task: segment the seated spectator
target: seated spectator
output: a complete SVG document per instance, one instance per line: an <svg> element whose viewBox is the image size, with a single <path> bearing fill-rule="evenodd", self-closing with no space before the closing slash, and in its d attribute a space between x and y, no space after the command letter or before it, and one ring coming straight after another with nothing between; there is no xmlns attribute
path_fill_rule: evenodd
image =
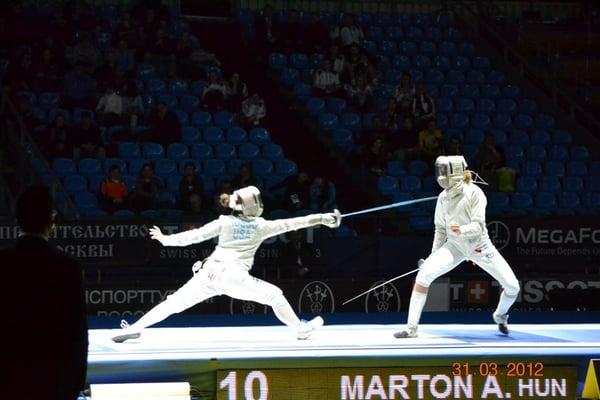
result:
<svg viewBox="0 0 600 400"><path fill-rule="evenodd" d="M409 114L404 117L403 122L399 130L399 145L396 151L397 158L404 161L409 161L418 158L420 154L419 139L419 133L414 125L413 118Z"/></svg>
<svg viewBox="0 0 600 400"><path fill-rule="evenodd" d="M370 109L372 104L373 96L373 88L363 76L359 76L354 84L348 86L347 89L348 97L354 107L359 111L366 111Z"/></svg>
<svg viewBox="0 0 600 400"><path fill-rule="evenodd" d="M376 115L374 115L371 122L371 127L363 130L360 134L360 139L358 143L359 147L358 151L361 152L377 138L384 140L389 137L390 133L389 129L384 125L380 117Z"/></svg>
<svg viewBox="0 0 600 400"><path fill-rule="evenodd" d="M387 162L390 160L389 150L385 147L384 143L380 138L376 138L372 142L362 153L360 157L362 164L367 172L368 179L372 187L374 182L376 186L377 178L386 175Z"/></svg>
<svg viewBox="0 0 600 400"><path fill-rule="evenodd" d="M81 64L77 64L73 69L73 70L65 74L63 91L64 95L63 104L66 108L76 107L92 109L96 106L96 94L97 82L86 72L84 66Z"/></svg>
<svg viewBox="0 0 600 400"><path fill-rule="evenodd" d="M256 178L252 172L252 166L248 163L243 163L240 167L239 175L233 179L232 183L234 191L235 190L249 186L259 186Z"/></svg>
<svg viewBox="0 0 600 400"><path fill-rule="evenodd" d="M314 12L311 12L309 24L304 28L302 37L304 52L308 54L320 53L324 53L328 46L329 42L329 36L328 31L324 24L320 20L318 13Z"/></svg>
<svg viewBox="0 0 600 400"><path fill-rule="evenodd" d="M341 90L339 75L334 71L332 69L331 63L327 60L325 60L322 68L317 70L315 73L313 85L316 96L335 96L341 94Z"/></svg>
<svg viewBox="0 0 600 400"><path fill-rule="evenodd" d="M437 128L435 118L428 121L427 129L420 130L419 135L419 146L421 153L421 158L430 163L433 163L437 157L443 153L443 136L441 130Z"/></svg>
<svg viewBox="0 0 600 400"><path fill-rule="evenodd" d="M227 94L227 89L225 84L218 77L216 72L212 71L209 74L208 81L203 93L203 104L205 108L212 111L222 109L225 103L226 98Z"/></svg>
<svg viewBox="0 0 600 400"><path fill-rule="evenodd" d="M376 71L375 67L371 62L366 54L360 54L358 62L353 67L351 77L352 81L356 81L360 78L362 78L366 81L368 85L372 86L377 84Z"/></svg>
<svg viewBox="0 0 600 400"><path fill-rule="evenodd" d="M113 51L115 59L116 67L121 70L127 72L132 71L135 66L134 50L128 47L128 43L126 39L120 39L117 43L117 47Z"/></svg>
<svg viewBox="0 0 600 400"><path fill-rule="evenodd" d="M384 112L381 117L381 119L388 130L393 133L397 132L399 126L401 115L399 112L398 107L396 102L392 97L388 101L387 106Z"/></svg>
<svg viewBox="0 0 600 400"><path fill-rule="evenodd" d="M453 135L450 139L449 143L447 146L446 151L446 155L463 155L462 144L462 143L459 137L455 135Z"/></svg>
<svg viewBox="0 0 600 400"><path fill-rule="evenodd" d="M128 192L126 185L121 179L120 170L119 166L114 165L109 168L109 177L101 184L99 196L99 204L101 208L110 213L117 211L126 207Z"/></svg>
<svg viewBox="0 0 600 400"><path fill-rule="evenodd" d="M57 114L53 123L47 129L46 137L47 137L46 151L45 152L48 159L53 160L56 158L73 158L73 143L64 115L60 113Z"/></svg>
<svg viewBox="0 0 600 400"><path fill-rule="evenodd" d="M78 160L82 158L97 158L101 160L105 159L105 150L102 144L102 137L99 129L93 122L90 114L84 113L79 124L73 128L72 136L72 140L75 145L74 154L75 152L74 159Z"/></svg>
<svg viewBox="0 0 600 400"><path fill-rule="evenodd" d="M97 114L98 119L102 126L111 127L120 124L123 111L123 106L121 97L112 84L109 84L106 89L105 94L100 99L95 109Z"/></svg>
<svg viewBox="0 0 600 400"><path fill-rule="evenodd" d="M284 246L281 261L281 278L295 279L298 278L306 278L310 273L314 263L314 250L313 245L306 240L302 231L298 230L294 231L290 231L287 235L289 240Z"/></svg>
<svg viewBox="0 0 600 400"><path fill-rule="evenodd" d="M412 114L415 120L415 125L421 129L425 128L430 120L435 117L435 104L433 98L426 93L425 83L421 81L417 83L415 95L412 102L411 108Z"/></svg>
<svg viewBox="0 0 600 400"><path fill-rule="evenodd" d="M71 49L70 58L73 65L80 64L85 65L86 71L89 74L93 74L100 64L101 60L101 56L99 50L93 45L89 35L82 35L78 44Z"/></svg>
<svg viewBox="0 0 600 400"><path fill-rule="evenodd" d="M176 114L168 109L166 105L162 102L159 102L153 114L151 115L149 123L150 130L149 135L152 141L161 144L166 148L171 143L179 142L182 137L182 130L180 122Z"/></svg>
<svg viewBox="0 0 600 400"><path fill-rule="evenodd" d="M355 70L358 66L361 60L360 48L356 45L352 45L349 50L345 65L346 69L344 72L342 80L347 80L351 82L355 79Z"/></svg>
<svg viewBox="0 0 600 400"><path fill-rule="evenodd" d="M242 112L244 117L244 121L247 127L259 126L261 120L266 116L266 109L264 100L255 92L252 96L246 99L242 103Z"/></svg>
<svg viewBox="0 0 600 400"><path fill-rule="evenodd" d="M347 66L345 56L339 51L339 47L336 45L332 45L329 50L328 58L327 59L330 63L333 71L339 75L337 76L343 77L346 73Z"/></svg>
<svg viewBox="0 0 600 400"><path fill-rule="evenodd" d="M147 42L145 48L146 52L145 57L145 62L155 65L159 76L163 76L174 77L175 73L175 64L174 45L166 35L163 29L157 29Z"/></svg>
<svg viewBox="0 0 600 400"><path fill-rule="evenodd" d="M415 96L415 89L412 83L411 77L408 73L403 73L400 81L399 85L395 88L394 97L398 105L400 113L404 116L411 114L411 108L414 96Z"/></svg>
<svg viewBox="0 0 600 400"><path fill-rule="evenodd" d="M297 175L288 177L281 182L275 185L271 189L272 191L276 191L282 188L286 189L285 190L283 207L293 211L310 207L310 183L308 174L304 171L300 171Z"/></svg>
<svg viewBox="0 0 600 400"><path fill-rule="evenodd" d="M190 200L191 196L196 195L203 195L203 183L201 178L195 174L195 167L193 163L189 162L185 164L184 170L184 174L181 181L179 185L179 201L183 209L189 209L190 205Z"/></svg>
<svg viewBox="0 0 600 400"><path fill-rule="evenodd" d="M344 17L344 21L339 33L340 38L343 49L355 44L361 46L365 39L364 34L362 28L356 25L354 21L354 17L350 14L346 14Z"/></svg>
<svg viewBox="0 0 600 400"><path fill-rule="evenodd" d="M319 176L314 178L314 179L310 187L310 209L316 212L322 213L323 212L331 212L336 206L336 192L335 185L330 181Z"/></svg>
<svg viewBox="0 0 600 400"><path fill-rule="evenodd" d="M121 92L122 96L122 104L124 121L129 129L131 136L135 135L135 131L139 121L143 121L144 113L144 109L142 99L138 92L137 87L132 83L129 82L122 86Z"/></svg>
<svg viewBox="0 0 600 400"><path fill-rule="evenodd" d="M237 112L241 109L241 105L244 100L248 97L248 91L247 86L244 82L240 81L240 77L238 73L234 72L231 76L230 80L227 83L227 101L229 109Z"/></svg>
<svg viewBox="0 0 600 400"><path fill-rule="evenodd" d="M131 207L137 212L152 209L156 209L159 205L159 199L163 189L162 182L159 177L155 175L153 165L147 162L143 167L137 180L134 192L131 199Z"/></svg>
<svg viewBox="0 0 600 400"><path fill-rule="evenodd" d="M257 47L260 54L266 55L272 51L273 47L277 40L277 35L274 21L272 5L266 4L263 8L262 12L256 19L255 27Z"/></svg>
<svg viewBox="0 0 600 400"><path fill-rule="evenodd" d="M209 222L214 219L215 216L214 213L207 209L204 205L202 195L195 193L188 197L188 202L184 208L184 215L189 217L193 217L194 222L203 224Z"/></svg>
<svg viewBox="0 0 600 400"><path fill-rule="evenodd" d="M494 143L494 139L492 134L487 134L484 139L478 150L475 163L476 170L484 180L490 184L491 188L496 188L498 185L497 178L497 171L505 166L505 159L503 154L501 148Z"/></svg>

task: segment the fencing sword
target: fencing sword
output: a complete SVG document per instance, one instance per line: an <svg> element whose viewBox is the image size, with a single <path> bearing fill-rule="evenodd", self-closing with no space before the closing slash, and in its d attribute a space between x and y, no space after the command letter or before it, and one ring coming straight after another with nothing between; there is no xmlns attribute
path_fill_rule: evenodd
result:
<svg viewBox="0 0 600 400"><path fill-rule="evenodd" d="M343 218L363 214L374 212L391 208L400 207L437 199L437 196L428 197L424 198L408 200L394 203L388 205L380 206L362 210L352 212L340 215Z"/></svg>
<svg viewBox="0 0 600 400"><path fill-rule="evenodd" d="M344 305L362 296L371 292L392 282L404 277L412 274L418 271L422 265L424 261L425 260L421 259L418 262L418 267L415 269L400 275L396 277L382 283L368 290L363 292L356 296L342 303L342 305Z"/></svg>

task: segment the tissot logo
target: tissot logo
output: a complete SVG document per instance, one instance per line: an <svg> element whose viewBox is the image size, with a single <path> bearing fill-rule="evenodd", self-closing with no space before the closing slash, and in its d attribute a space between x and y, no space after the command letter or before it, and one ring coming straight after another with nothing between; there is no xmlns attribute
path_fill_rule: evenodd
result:
<svg viewBox="0 0 600 400"><path fill-rule="evenodd" d="M492 221L486 225L487 227L490 238L498 250L502 250L507 246L510 241L510 230L507 225L500 221Z"/></svg>

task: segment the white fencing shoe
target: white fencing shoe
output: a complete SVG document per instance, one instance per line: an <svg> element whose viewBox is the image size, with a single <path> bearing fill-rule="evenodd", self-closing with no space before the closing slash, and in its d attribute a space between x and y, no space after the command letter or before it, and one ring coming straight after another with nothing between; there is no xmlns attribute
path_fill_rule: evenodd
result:
<svg viewBox="0 0 600 400"><path fill-rule="evenodd" d="M133 332L130 330L130 326L128 322L126 320L122 320L120 325L123 330L123 332L119 335L112 337L111 340L116 343L121 343L127 340L132 339L136 339L140 337L142 333L138 332Z"/></svg>
<svg viewBox="0 0 600 400"><path fill-rule="evenodd" d="M307 322L308 321L303 321L301 326L297 333L297 340L304 340L309 338L311 334L315 329L319 328L324 325L324 321L322 317L318 316L311 320Z"/></svg>
<svg viewBox="0 0 600 400"><path fill-rule="evenodd" d="M508 327L507 326L508 314L501 314L493 313L493 318L494 322L498 324L498 328L500 332L506 335L509 333Z"/></svg>
<svg viewBox="0 0 600 400"><path fill-rule="evenodd" d="M417 328L419 328L415 325L407 325L406 329L398 332L394 333L394 337L397 338L413 338L418 336L417 332Z"/></svg>

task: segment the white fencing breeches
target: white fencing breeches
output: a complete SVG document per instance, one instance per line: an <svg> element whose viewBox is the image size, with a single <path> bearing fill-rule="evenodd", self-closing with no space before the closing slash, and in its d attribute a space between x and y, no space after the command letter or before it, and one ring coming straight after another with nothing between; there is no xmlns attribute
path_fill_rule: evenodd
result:
<svg viewBox="0 0 600 400"><path fill-rule="evenodd" d="M236 299L256 302L271 306L276 316L285 324L295 329L300 327L301 323L281 291L277 286L252 276L243 268L235 265L225 266L223 263L207 260L199 271L186 283L174 293L147 313L129 328L133 331L140 331L163 320L172 314L181 312L197 304L214 296L224 294Z"/></svg>

